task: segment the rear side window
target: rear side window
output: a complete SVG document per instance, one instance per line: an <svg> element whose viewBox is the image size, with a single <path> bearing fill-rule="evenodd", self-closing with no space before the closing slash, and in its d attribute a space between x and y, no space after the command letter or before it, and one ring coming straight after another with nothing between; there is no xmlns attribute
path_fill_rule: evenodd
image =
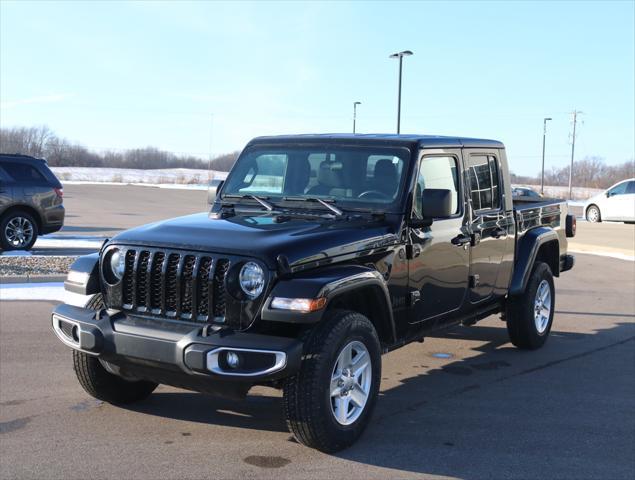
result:
<svg viewBox="0 0 635 480"><path fill-rule="evenodd" d="M476 155L469 158L468 172L470 184L472 206L474 211L496 209L500 209L499 176L497 162L495 156L485 155Z"/></svg>
<svg viewBox="0 0 635 480"><path fill-rule="evenodd" d="M15 162L3 162L1 166L11 179L17 182L26 182L47 183L46 178L33 166L25 163Z"/></svg>

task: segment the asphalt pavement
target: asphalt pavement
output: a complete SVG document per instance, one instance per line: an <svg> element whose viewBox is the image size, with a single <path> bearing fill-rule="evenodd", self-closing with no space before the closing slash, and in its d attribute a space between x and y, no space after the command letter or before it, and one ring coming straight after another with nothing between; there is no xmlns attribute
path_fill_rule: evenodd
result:
<svg viewBox="0 0 635 480"><path fill-rule="evenodd" d="M635 262L578 254L575 268L556 281L556 318L551 337L543 349L532 352L517 351L509 342L503 322L493 316L472 327L457 327L384 356L381 393L371 426L356 445L336 455L325 455L295 443L284 425L280 393L259 387L242 403L161 386L149 399L126 409L99 402L85 394L74 377L69 351L50 331L51 302L1 302L0 307L0 478L86 479L315 478L507 478L634 479L635 473Z"/></svg>
<svg viewBox="0 0 635 480"><path fill-rule="evenodd" d="M206 190L185 190L126 185L73 185L64 184L64 202L66 209L65 227L54 236L69 239L76 237L91 237L102 238L111 237L126 229L161 220L208 210ZM572 249L582 252L594 252L601 251L611 254L630 256L635 255L635 225L612 222L603 222L595 225L579 219L577 237L569 240ZM42 247L37 244L31 253L39 255L81 255L97 250L93 248L80 248L76 246Z"/></svg>

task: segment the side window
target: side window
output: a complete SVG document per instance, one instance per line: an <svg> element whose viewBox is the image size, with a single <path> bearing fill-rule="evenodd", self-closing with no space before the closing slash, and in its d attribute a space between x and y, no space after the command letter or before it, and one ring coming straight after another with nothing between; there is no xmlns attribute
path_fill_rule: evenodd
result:
<svg viewBox="0 0 635 480"><path fill-rule="evenodd" d="M619 195L626 194L627 187L629 182L623 182L610 189L609 192L609 196Z"/></svg>
<svg viewBox="0 0 635 480"><path fill-rule="evenodd" d="M282 193L287 164L288 160L286 155L274 154L267 154L256 157L254 163L245 174L241 182L244 186L239 189L240 192L250 193L248 192L278 194Z"/></svg>
<svg viewBox="0 0 635 480"><path fill-rule="evenodd" d="M628 184L626 191L627 194L635 194L635 181L629 181Z"/></svg>
<svg viewBox="0 0 635 480"><path fill-rule="evenodd" d="M10 178L17 182L28 182L47 183L44 177L37 169L30 165L25 163L11 162L3 162L3 168Z"/></svg>
<svg viewBox="0 0 635 480"><path fill-rule="evenodd" d="M496 158L493 156L480 155L470 156L468 166L472 206L474 211L496 209L500 208L499 173Z"/></svg>
<svg viewBox="0 0 635 480"><path fill-rule="evenodd" d="M421 161L418 174L415 195L414 212L417 217L422 218L422 193L425 188L436 189L447 189L451 191L452 207L453 213L458 213L459 209L459 205L458 201L459 195L457 158L450 156L425 156Z"/></svg>

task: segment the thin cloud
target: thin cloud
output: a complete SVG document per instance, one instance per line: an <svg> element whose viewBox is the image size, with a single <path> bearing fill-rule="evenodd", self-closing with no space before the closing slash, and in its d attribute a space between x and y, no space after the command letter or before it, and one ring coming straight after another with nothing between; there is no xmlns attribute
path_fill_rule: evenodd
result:
<svg viewBox="0 0 635 480"><path fill-rule="evenodd" d="M50 94L52 95L47 95L28 98L24 99L20 99L8 101L0 103L0 109L8 109L17 107L25 105L36 104L54 103L63 101L73 96L74 95L68 94Z"/></svg>

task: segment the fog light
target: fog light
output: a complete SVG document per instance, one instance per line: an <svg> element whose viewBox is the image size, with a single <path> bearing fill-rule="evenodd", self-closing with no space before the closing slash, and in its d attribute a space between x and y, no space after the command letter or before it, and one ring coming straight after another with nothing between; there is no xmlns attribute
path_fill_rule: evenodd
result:
<svg viewBox="0 0 635 480"><path fill-rule="evenodd" d="M71 331L72 337L74 341L79 343L79 329L77 325L74 325Z"/></svg>
<svg viewBox="0 0 635 480"><path fill-rule="evenodd" d="M230 368L235 369L239 367L240 362L240 358L238 354L234 352L228 352L226 356L226 360L227 364Z"/></svg>

